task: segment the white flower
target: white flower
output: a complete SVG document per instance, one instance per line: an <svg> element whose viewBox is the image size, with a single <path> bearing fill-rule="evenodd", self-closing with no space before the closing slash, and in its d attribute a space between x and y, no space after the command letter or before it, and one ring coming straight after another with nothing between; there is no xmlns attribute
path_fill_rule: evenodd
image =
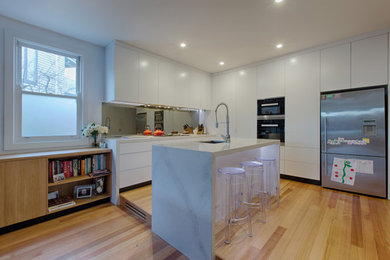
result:
<svg viewBox="0 0 390 260"><path fill-rule="evenodd" d="M108 127L104 126L99 125L101 124L97 124L94 122L90 122L92 123L88 123L82 130L82 134L87 137L93 136L97 136L99 134L107 134L108 132Z"/></svg>

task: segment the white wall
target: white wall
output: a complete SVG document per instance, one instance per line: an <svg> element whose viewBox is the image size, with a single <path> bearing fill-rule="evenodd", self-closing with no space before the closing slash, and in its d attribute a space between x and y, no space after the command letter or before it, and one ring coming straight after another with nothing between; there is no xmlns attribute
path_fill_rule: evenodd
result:
<svg viewBox="0 0 390 260"><path fill-rule="evenodd" d="M104 48L82 41L53 32L20 22L1 16L0 17L0 80L0 95L2 102L0 109L0 119L1 123L0 130L1 139L0 148L0 153L10 153L4 150L4 138L11 138L8 136L4 136L4 126L6 122L4 120L4 95L6 87L11 87L12 77L12 66L13 62L10 57L9 52L13 50L5 50L4 45L6 40L5 35L13 34L42 44L73 52L82 55L84 62L84 71L82 79L84 90L84 114L83 112L84 121L83 126L92 120L100 124L101 116L101 103L103 99L105 77L104 72L105 61ZM46 150L51 149L43 144L36 144L28 149L22 148L18 150L13 150L12 153L16 152L42 150ZM76 147L89 146L89 140L85 139L72 144L72 147ZM70 148L69 146L62 148Z"/></svg>
<svg viewBox="0 0 390 260"><path fill-rule="evenodd" d="M308 123L300 127L307 127L313 134L307 134L303 137L303 132L297 126L295 137L290 132L286 136L286 164L288 160L291 165L285 167L285 174L316 180L320 180L319 161L319 105L321 62L320 51L325 49L345 44L352 47L361 41L366 44L357 50L369 57L360 60L358 65L365 68L364 72L370 74L364 78L370 80L368 86L389 84L389 68L390 60L388 48L390 39L383 41L383 37L389 37L389 30L382 30L327 44L267 60L254 63L230 70L213 74L212 77L213 105L223 97L230 91L230 85L234 84L238 77L231 77L240 70L248 70L252 68L262 68L261 73L257 72L257 98L274 97L280 96L280 93L285 93L287 105L290 104L290 110L289 121L286 117L286 130L288 132L287 125L290 121L290 126L297 121L295 116L291 114L305 114ZM212 132L217 132L214 126L215 120L213 113L207 112L201 118ZM341 64L344 70L349 72L352 67L358 64L353 58L347 55L347 61ZM304 113L291 110L291 106L299 107L301 111L309 102L310 107L306 112L310 113L310 117ZM232 112L238 117L253 113L250 108ZM232 127L238 133L241 127L255 127L244 122ZM311 165L302 165L302 158L310 158L316 162ZM350 84L345 84L339 88L347 89L353 87L352 80L346 80ZM377 40L380 42L380 48L369 42ZM309 95L313 100L308 102L303 99ZM293 60L298 61L294 66L289 63ZM367 60L372 61L374 65L369 66ZM306 61L306 65L299 64L300 61ZM351 73L345 77L354 77ZM276 80L282 76L285 80ZM293 96L295 104L290 102ZM264 80L258 79L263 74ZM308 92L310 85L314 88ZM221 86L221 78L225 80ZM302 89L303 84L306 84L306 88ZM253 97L250 102L256 102ZM300 103L300 95L302 95L302 100ZM294 168L291 163L298 166ZM383 61L384 56L388 61ZM286 76L286 71L291 73ZM269 67L271 71L264 69ZM267 90L263 88L266 84ZM335 58L340 58L336 54ZM275 86L270 89L270 85ZM230 98L226 98L227 103ZM299 138L301 133L303 138ZM383 73L384 69L388 72ZM388 185L390 186L390 177Z"/></svg>

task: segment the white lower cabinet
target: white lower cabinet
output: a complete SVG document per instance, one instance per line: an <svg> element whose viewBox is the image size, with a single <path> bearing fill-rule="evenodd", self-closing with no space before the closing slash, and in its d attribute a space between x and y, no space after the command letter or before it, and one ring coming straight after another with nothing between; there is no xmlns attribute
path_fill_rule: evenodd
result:
<svg viewBox="0 0 390 260"><path fill-rule="evenodd" d="M152 168L153 167L150 166L146 167L135 169L126 170L122 171L119 173L120 183L119 188L122 188L141 183L149 181L152 179Z"/></svg>
<svg viewBox="0 0 390 260"><path fill-rule="evenodd" d="M293 176L310 179L316 180L320 180L320 168L319 170L320 165L319 160L320 156L319 152L319 148L312 148L294 147L284 146L284 173L282 174Z"/></svg>

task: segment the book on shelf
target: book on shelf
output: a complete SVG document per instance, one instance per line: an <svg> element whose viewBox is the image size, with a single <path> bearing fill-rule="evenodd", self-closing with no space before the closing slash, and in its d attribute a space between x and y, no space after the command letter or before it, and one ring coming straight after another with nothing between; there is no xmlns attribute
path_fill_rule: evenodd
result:
<svg viewBox="0 0 390 260"><path fill-rule="evenodd" d="M51 199L48 200L48 208L49 212L63 208L69 207L76 204L72 197L68 196L64 196L62 197Z"/></svg>
<svg viewBox="0 0 390 260"><path fill-rule="evenodd" d="M65 179L76 176L80 176L100 171L106 169L106 154L96 154L98 155L85 156L81 156L77 158L69 159L65 159L49 160L48 178L49 182L57 182L63 179L63 175Z"/></svg>
<svg viewBox="0 0 390 260"><path fill-rule="evenodd" d="M91 177L94 177L108 174L111 172L107 169L103 169L101 170L97 170L93 172L87 174Z"/></svg>

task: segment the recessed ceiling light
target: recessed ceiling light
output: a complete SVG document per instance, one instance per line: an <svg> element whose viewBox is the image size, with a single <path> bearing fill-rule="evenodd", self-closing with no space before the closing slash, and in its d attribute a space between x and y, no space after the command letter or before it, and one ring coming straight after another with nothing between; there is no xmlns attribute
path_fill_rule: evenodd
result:
<svg viewBox="0 0 390 260"><path fill-rule="evenodd" d="M220 61L219 64L221 66L223 66L225 64L224 61Z"/></svg>
<svg viewBox="0 0 390 260"><path fill-rule="evenodd" d="M188 45L186 43L182 42L181 44L180 42L180 47L183 48L184 48Z"/></svg>
<svg viewBox="0 0 390 260"><path fill-rule="evenodd" d="M274 3L280 3L284 1L282 0L273 0L276 2Z"/></svg>
<svg viewBox="0 0 390 260"><path fill-rule="evenodd" d="M277 48L279 49L283 47L283 44L277 44L276 47Z"/></svg>

